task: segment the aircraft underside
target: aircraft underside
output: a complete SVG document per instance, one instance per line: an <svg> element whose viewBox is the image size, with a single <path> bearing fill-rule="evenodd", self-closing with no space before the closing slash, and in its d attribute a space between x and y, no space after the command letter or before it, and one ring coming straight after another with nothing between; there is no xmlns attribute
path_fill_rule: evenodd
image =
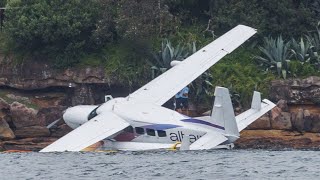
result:
<svg viewBox="0 0 320 180"><path fill-rule="evenodd" d="M118 151L116 150L123 151L139 151L158 150L179 150L181 146L181 142L171 143L155 143L135 142L119 142L108 139L101 141L91 146L84 149L84 151ZM232 149L234 146L233 142L229 144L221 144L211 149Z"/></svg>

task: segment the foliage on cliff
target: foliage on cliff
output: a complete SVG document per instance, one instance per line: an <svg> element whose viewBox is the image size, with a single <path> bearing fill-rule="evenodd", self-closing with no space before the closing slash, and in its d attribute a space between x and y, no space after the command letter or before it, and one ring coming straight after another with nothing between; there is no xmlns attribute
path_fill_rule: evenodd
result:
<svg viewBox="0 0 320 180"><path fill-rule="evenodd" d="M123 84L129 87L137 87L151 79L153 54L158 54L161 49L161 43L163 39L167 39L174 44L189 44L194 43L200 48L238 24L244 24L258 29L258 35L249 42L245 44L244 48L227 57L212 68L207 77L202 77L207 84L225 86L231 89L234 101L249 102L252 90L258 90L267 95L268 83L271 79L278 78L300 77L319 74L320 60L319 29L315 28L318 22L320 4L318 0L248 0L244 1L232 0L95 0L88 1L82 0L63 1L59 0L32 0L28 1L18 0L0 1L0 6L6 5L4 29L0 34L0 48L12 50L16 54L30 57L29 59L50 61L62 68L79 65L104 66L110 78L115 77ZM269 37L270 42L281 35L284 43L289 43L288 47L282 46L282 49L275 45L266 48L267 44L263 43L264 37ZM210 102L209 98L215 88L205 87L205 92L196 100ZM276 50L284 50L285 58L274 60L267 57L277 56ZM253 57L262 57L268 63L262 63ZM270 52L260 51L267 48ZM303 43L299 40L303 38Z"/></svg>
<svg viewBox="0 0 320 180"><path fill-rule="evenodd" d="M74 0L70 1L50 0L36 0L32 1L9 1L7 5L5 24L5 31L10 39L8 40L15 42L13 49L20 52L29 53L36 58L48 57L56 60L60 63L71 64L81 55L83 51L89 51L96 48L98 44L96 40L102 37L95 37L95 32L97 29L96 22L99 17L99 13L100 9L97 2L93 1L78 1Z"/></svg>

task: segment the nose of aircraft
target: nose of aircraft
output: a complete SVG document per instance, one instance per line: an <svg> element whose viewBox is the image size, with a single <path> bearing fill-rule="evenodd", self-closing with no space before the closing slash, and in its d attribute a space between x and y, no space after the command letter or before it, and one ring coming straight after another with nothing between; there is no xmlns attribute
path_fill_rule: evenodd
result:
<svg viewBox="0 0 320 180"><path fill-rule="evenodd" d="M80 126L86 122L88 121L88 117L91 112L98 106L92 105L78 105L80 106L75 106L67 109L63 115L63 118L66 124L70 127L74 129Z"/></svg>

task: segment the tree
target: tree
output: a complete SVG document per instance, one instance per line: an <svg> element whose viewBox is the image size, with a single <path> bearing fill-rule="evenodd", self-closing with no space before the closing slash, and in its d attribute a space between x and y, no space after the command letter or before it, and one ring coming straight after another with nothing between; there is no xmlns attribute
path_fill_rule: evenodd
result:
<svg viewBox="0 0 320 180"><path fill-rule="evenodd" d="M172 33L178 22L176 22L173 16L169 13L168 8L164 2L164 0L117 0L118 12L116 22L117 26L116 26L118 34L122 37L132 39L137 38L144 39L149 38L152 36L163 36Z"/></svg>
<svg viewBox="0 0 320 180"><path fill-rule="evenodd" d="M245 1L231 0L211 0L210 7L210 12L214 25L215 29L225 31L239 24L245 24L257 28L262 35L270 35L282 34L286 37L293 36L300 36L301 33L305 32L315 26L318 20L319 14L316 12L318 4L313 0L307 0L303 1L295 0L249 0Z"/></svg>
<svg viewBox="0 0 320 180"><path fill-rule="evenodd" d="M101 43L97 43L97 39L101 38L102 34L97 33L100 27L96 25L102 10L98 1L74 0L67 1L55 0L40 0L24 1L16 0L14 1L9 1L7 5L5 24L5 32L14 43L15 45L14 49L20 51L25 51L31 53L37 57L48 57L56 60L59 64L68 65L72 64L77 61L79 55L89 52L98 48ZM109 38L103 37L104 41ZM11 7L20 7L18 8L9 8Z"/></svg>

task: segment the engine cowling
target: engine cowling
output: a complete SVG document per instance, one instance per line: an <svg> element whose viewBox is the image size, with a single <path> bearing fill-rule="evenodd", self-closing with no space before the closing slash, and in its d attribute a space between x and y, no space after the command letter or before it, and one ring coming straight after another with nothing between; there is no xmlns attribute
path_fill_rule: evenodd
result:
<svg viewBox="0 0 320 180"><path fill-rule="evenodd" d="M88 117L91 112L99 106L93 105L79 105L67 109L63 115L63 118L66 124L70 127L74 129L80 126L88 121Z"/></svg>

